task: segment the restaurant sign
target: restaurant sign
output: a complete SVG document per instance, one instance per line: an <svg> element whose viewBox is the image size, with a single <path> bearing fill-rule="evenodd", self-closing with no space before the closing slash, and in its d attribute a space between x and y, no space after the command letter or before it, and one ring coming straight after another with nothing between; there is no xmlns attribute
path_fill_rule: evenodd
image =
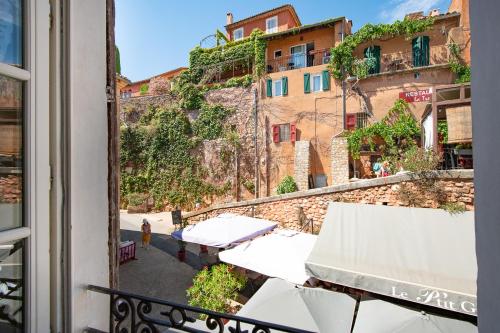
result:
<svg viewBox="0 0 500 333"><path fill-rule="evenodd" d="M417 102L426 102L431 101L432 95L432 88L427 88L429 89L410 91L400 92L399 94L399 98L404 100L410 103Z"/></svg>

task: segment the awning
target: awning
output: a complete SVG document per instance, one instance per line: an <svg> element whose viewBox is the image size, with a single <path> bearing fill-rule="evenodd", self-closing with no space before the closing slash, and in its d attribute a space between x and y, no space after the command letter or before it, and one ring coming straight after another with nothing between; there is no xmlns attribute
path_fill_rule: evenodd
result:
<svg viewBox="0 0 500 333"><path fill-rule="evenodd" d="M360 302L353 333L398 333L402 332L409 333L477 333L478 329L475 325L469 322L421 312L380 300L372 299L365 299Z"/></svg>
<svg viewBox="0 0 500 333"><path fill-rule="evenodd" d="M305 271L305 261L309 255L317 238L316 235L309 234L288 230L277 230L272 233L241 244L234 248L219 253L219 257L221 261L257 272L272 277L277 277L296 284L302 285L309 277Z"/></svg>
<svg viewBox="0 0 500 333"><path fill-rule="evenodd" d="M219 216L203 221L172 233L172 237L176 239L188 242L220 248L232 246L266 233L272 230L277 226L276 222L232 214L221 214Z"/></svg>
<svg viewBox="0 0 500 333"><path fill-rule="evenodd" d="M476 315L476 287L477 267L475 251L475 236L473 212L468 212L452 215L444 210L341 203L331 203L317 241L306 263L306 270L308 274L319 279L371 292L472 315Z"/></svg>
<svg viewBox="0 0 500 333"><path fill-rule="evenodd" d="M343 333L350 332L356 303L355 299L346 294L315 288L300 287L279 279L268 279L265 283L242 308L236 315L240 316L315 332Z"/></svg>

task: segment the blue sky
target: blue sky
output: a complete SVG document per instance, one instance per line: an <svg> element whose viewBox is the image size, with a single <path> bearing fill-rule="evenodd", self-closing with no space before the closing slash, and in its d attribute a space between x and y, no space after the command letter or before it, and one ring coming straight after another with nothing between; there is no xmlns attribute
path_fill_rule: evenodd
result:
<svg viewBox="0 0 500 333"><path fill-rule="evenodd" d="M214 33L218 27L223 32L227 13L232 11L235 21L287 3L294 5L303 25L334 17L343 16L353 20L355 30L367 23L389 22L403 18L405 13L423 10L427 13L431 8L438 8L445 13L450 0L353 0L349 1L315 0L291 0L287 1L265 0L240 1L218 0L186 0L182 1L166 0L116 0L116 43L120 50L122 74L134 81L140 80L178 67L188 65L188 52L206 36Z"/></svg>

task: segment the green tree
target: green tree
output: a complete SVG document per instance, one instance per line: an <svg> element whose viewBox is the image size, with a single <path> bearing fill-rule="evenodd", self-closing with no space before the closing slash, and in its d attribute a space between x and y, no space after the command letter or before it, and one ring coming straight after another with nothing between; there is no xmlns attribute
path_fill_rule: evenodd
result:
<svg viewBox="0 0 500 333"><path fill-rule="evenodd" d="M121 74L121 65L120 56L120 52L117 46L115 44L115 59L116 73Z"/></svg>

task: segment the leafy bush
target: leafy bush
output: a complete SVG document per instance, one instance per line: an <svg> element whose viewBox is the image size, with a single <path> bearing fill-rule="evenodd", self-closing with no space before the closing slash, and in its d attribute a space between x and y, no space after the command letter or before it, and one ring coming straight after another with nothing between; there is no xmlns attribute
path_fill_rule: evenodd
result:
<svg viewBox="0 0 500 333"><path fill-rule="evenodd" d="M298 188L292 176L287 176L278 184L277 189L277 194L281 195L282 194L290 193L294 192L298 190Z"/></svg>
<svg viewBox="0 0 500 333"><path fill-rule="evenodd" d="M147 94L149 89L149 85L148 84L144 84L140 86L140 93L141 95L145 95Z"/></svg>
<svg viewBox="0 0 500 333"><path fill-rule="evenodd" d="M231 312L231 308L229 300L237 298L237 293L245 287L247 280L245 276L234 271L227 264L222 264L211 267L211 269L205 268L196 275L193 280L193 285L187 291L188 300L189 305L203 308L209 310L226 313Z"/></svg>
<svg viewBox="0 0 500 333"><path fill-rule="evenodd" d="M459 46L455 43L449 44L450 58L450 68L452 72L456 74L457 78L456 77L455 83L465 83L470 82L471 78L471 70L470 66L465 63L464 62L460 55L461 51Z"/></svg>
<svg viewBox="0 0 500 333"><path fill-rule="evenodd" d="M435 153L432 149L428 150L418 147L414 146L409 149L403 153L401 160L401 165L405 171L410 171L416 173L422 173L437 170L439 166L441 161L441 157Z"/></svg>
<svg viewBox="0 0 500 333"><path fill-rule="evenodd" d="M131 193L127 196L128 204L131 206L138 206L142 205L146 202L147 198L147 196L141 193Z"/></svg>
<svg viewBox="0 0 500 333"><path fill-rule="evenodd" d="M441 205L440 208L445 210L446 211L451 215L454 215L464 213L466 210L465 204L464 203L454 202L448 202Z"/></svg>
<svg viewBox="0 0 500 333"><path fill-rule="evenodd" d="M193 124L193 131L196 136L204 140L212 140L218 138L223 134L224 126L224 121L227 117L232 111L232 110L224 108L222 105L213 105L203 104L201 108L201 112L198 117Z"/></svg>

